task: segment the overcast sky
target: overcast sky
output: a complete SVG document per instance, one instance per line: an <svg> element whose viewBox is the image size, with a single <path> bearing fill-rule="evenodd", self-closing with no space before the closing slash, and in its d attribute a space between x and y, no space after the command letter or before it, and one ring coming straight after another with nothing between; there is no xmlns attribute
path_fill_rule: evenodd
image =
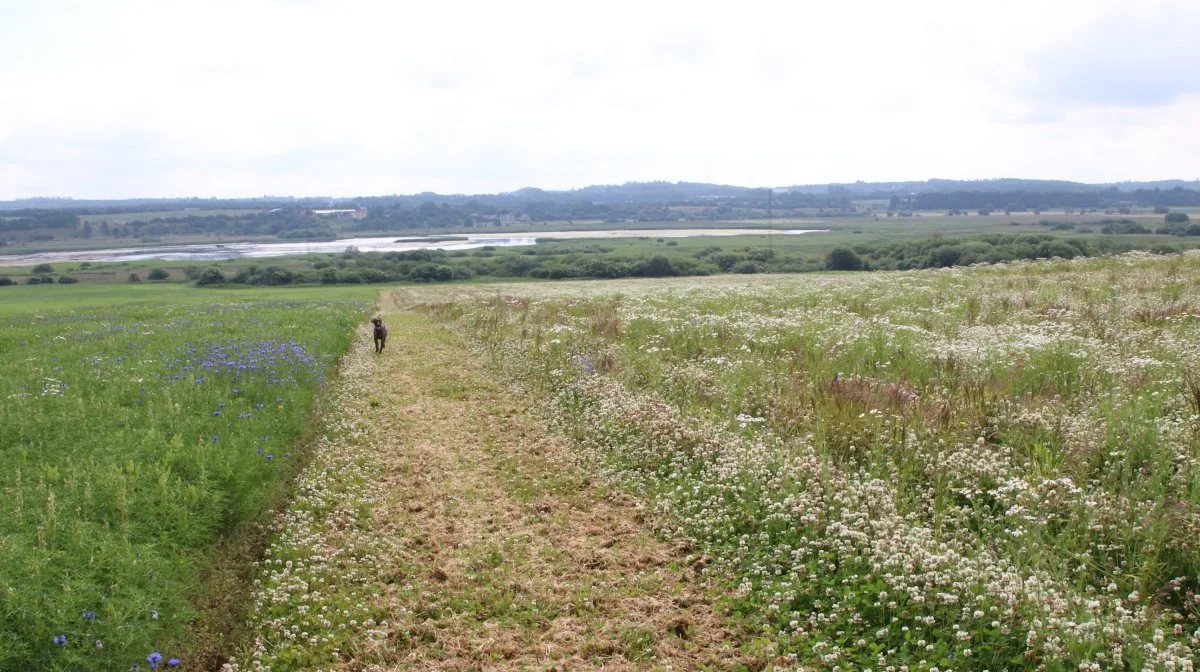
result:
<svg viewBox="0 0 1200 672"><path fill-rule="evenodd" d="M1200 3L1196 0L1092 0L756 2L629 2L279 1L0 1L0 199L35 196L118 197L162 196L371 195L427 191L481 194L530 186L558 189L643 180L699 181L762 187L837 181L1015 177L1103 181L1200 177Z"/></svg>

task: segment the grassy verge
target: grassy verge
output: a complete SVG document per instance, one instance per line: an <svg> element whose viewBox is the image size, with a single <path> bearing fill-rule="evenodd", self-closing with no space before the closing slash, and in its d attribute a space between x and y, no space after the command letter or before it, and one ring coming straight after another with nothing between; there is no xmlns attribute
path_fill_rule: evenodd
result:
<svg viewBox="0 0 1200 672"><path fill-rule="evenodd" d="M1190 664L1200 643L1200 547L1200 442L1196 440L1195 317L1200 311L1199 256L1189 255L1040 263L914 273L540 287L528 286L424 293L427 304L474 336L511 378L547 400L550 413L600 477L643 498L661 517L663 531L695 544L711 561L702 569L736 585L732 606L781 650L814 667L941 669L1179 669Z"/></svg>

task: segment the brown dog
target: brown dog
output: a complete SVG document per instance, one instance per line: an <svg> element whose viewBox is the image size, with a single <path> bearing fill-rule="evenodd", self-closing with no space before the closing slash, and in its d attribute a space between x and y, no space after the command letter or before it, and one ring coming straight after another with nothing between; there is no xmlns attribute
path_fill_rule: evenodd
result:
<svg viewBox="0 0 1200 672"><path fill-rule="evenodd" d="M374 326L374 344L376 353L381 353L385 347L388 331L388 329L380 317L374 317L371 321Z"/></svg>

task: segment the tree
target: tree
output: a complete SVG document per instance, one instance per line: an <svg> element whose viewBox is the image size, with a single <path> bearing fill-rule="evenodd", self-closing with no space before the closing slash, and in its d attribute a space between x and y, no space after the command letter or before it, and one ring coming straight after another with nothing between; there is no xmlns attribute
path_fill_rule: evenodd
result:
<svg viewBox="0 0 1200 672"><path fill-rule="evenodd" d="M1178 212L1172 212L1165 215L1164 219L1166 223L1187 223L1190 219L1188 213Z"/></svg>
<svg viewBox="0 0 1200 672"><path fill-rule="evenodd" d="M826 258L826 268L830 270L841 271L854 271L863 270L864 264L861 258L852 250L846 247L838 247L831 251Z"/></svg>
<svg viewBox="0 0 1200 672"><path fill-rule="evenodd" d="M53 272L52 265L45 263L39 264L33 267L30 274L47 274Z"/></svg>
<svg viewBox="0 0 1200 672"><path fill-rule="evenodd" d="M148 275L148 279L152 281L157 281L166 280L170 277L168 272L161 268L152 268Z"/></svg>

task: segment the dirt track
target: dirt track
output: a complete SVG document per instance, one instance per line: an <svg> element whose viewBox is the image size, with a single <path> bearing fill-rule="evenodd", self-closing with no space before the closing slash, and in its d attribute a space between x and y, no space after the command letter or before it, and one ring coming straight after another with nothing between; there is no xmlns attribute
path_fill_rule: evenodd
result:
<svg viewBox="0 0 1200 672"><path fill-rule="evenodd" d="M371 402L379 414L381 481L387 497L373 513L377 531L400 540L385 583L375 597L387 613L386 637L357 651L355 669L400 670L754 669L760 665L740 657L735 635L724 627L692 570L681 565L688 552L655 539L634 502L601 489L569 462L566 443L548 434L533 415L529 400L517 398L493 379L482 364L458 339L420 314L394 311L384 313L391 330L386 352L375 360L376 393ZM387 294L382 305L395 305Z"/></svg>

